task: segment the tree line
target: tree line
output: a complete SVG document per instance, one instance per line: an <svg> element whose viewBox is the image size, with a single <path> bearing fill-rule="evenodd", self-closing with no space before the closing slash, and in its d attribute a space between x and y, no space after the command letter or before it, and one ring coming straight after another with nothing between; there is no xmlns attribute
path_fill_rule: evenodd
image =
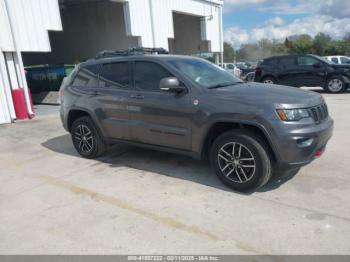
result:
<svg viewBox="0 0 350 262"><path fill-rule="evenodd" d="M224 46L224 58L225 62L240 61L257 61L274 55L295 54L315 54L320 56L337 55L350 55L350 34L346 35L344 38L339 40L333 39L328 35L323 33L319 33L315 37L305 34L292 36L287 38L283 41L275 40L263 39L255 43L242 44L238 50L234 50L233 46L225 41Z"/></svg>

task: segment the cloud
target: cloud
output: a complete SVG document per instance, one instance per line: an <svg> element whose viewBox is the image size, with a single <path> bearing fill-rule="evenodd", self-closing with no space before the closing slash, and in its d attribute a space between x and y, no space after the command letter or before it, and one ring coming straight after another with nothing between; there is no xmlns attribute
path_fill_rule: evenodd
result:
<svg viewBox="0 0 350 262"><path fill-rule="evenodd" d="M328 1L323 1L321 4L321 8L319 8L318 12L322 14L329 15L333 17L343 18L350 17L350 1L346 0L326 0Z"/></svg>
<svg viewBox="0 0 350 262"><path fill-rule="evenodd" d="M239 11L246 8L253 8L259 11L267 13L271 13L277 15L304 14L315 14L328 15L334 17L341 18L350 17L350 0L293 0L251 0L224 0L224 12L227 13L232 12Z"/></svg>
<svg viewBox="0 0 350 262"><path fill-rule="evenodd" d="M272 0L244 0L246 1L238 0L224 0L224 9L223 9L225 13L230 13L228 12L237 11L246 8L254 6L254 7L259 6L262 4L269 3L267 2L272 2Z"/></svg>
<svg viewBox="0 0 350 262"><path fill-rule="evenodd" d="M281 17L275 17L266 21L262 26L256 27L250 30L241 29L235 26L227 28L224 33L224 39L236 47L238 47L242 44L247 43L252 43L260 40L264 38L282 40L289 36L299 34L308 34L314 37L317 33L322 32L328 34L332 37L338 39L342 37L347 33L350 32L350 18L337 18L327 15L312 15L314 16L309 16L299 19L297 19L289 23L285 23Z"/></svg>

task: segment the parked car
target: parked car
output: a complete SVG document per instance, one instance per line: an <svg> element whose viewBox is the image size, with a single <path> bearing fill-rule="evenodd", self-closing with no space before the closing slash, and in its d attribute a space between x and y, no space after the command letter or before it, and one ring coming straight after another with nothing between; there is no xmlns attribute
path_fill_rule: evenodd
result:
<svg viewBox="0 0 350 262"><path fill-rule="evenodd" d="M264 59L256 69L255 72L255 81L270 84L279 84L297 87L307 86L312 87L320 86L331 93L340 93L345 91L349 87L350 79L350 65L337 65L321 57L314 55L287 55L285 56L277 56Z"/></svg>
<svg viewBox="0 0 350 262"><path fill-rule="evenodd" d="M240 62L235 64L237 65L237 66L241 71L240 78L245 81L252 82L250 81L254 81L255 71L256 65L257 63L250 62L246 63Z"/></svg>
<svg viewBox="0 0 350 262"><path fill-rule="evenodd" d="M328 56L324 57L324 58L336 64L343 64L347 65L350 64L350 58L345 56Z"/></svg>
<svg viewBox="0 0 350 262"><path fill-rule="evenodd" d="M220 64L220 66L237 77L240 77L241 73L241 70L233 63L222 63L224 64Z"/></svg>
<svg viewBox="0 0 350 262"><path fill-rule="evenodd" d="M62 100L60 114L64 128L71 133L73 145L81 156L88 158L95 158L103 154L108 146L117 143L125 143L157 150L187 155L197 159L209 159L215 173L227 186L240 191L250 190L265 185L276 170L288 170L298 168L309 163L322 154L332 134L333 120L328 114L327 106L322 96L317 93L290 87L244 82L216 65L200 58L170 55L144 55L131 51L127 52L107 52L77 66L61 87Z"/></svg>

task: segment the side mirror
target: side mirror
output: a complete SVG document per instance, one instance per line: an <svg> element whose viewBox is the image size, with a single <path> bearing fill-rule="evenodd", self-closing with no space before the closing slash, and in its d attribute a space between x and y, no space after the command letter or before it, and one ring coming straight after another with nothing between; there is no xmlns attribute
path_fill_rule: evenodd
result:
<svg viewBox="0 0 350 262"><path fill-rule="evenodd" d="M161 79L159 86L160 90L171 92L178 93L185 91L185 87L180 85L180 84L179 80L175 77L169 77Z"/></svg>

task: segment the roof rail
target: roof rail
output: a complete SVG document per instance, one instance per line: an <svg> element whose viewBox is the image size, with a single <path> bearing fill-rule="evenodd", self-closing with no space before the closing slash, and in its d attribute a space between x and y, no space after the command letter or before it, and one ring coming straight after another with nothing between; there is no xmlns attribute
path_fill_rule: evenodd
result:
<svg viewBox="0 0 350 262"><path fill-rule="evenodd" d="M137 47L133 47L128 49L119 51L111 50L105 50L100 52L96 54L95 59L108 57L121 56L143 55L150 54L168 54L168 52L163 48L153 48Z"/></svg>

